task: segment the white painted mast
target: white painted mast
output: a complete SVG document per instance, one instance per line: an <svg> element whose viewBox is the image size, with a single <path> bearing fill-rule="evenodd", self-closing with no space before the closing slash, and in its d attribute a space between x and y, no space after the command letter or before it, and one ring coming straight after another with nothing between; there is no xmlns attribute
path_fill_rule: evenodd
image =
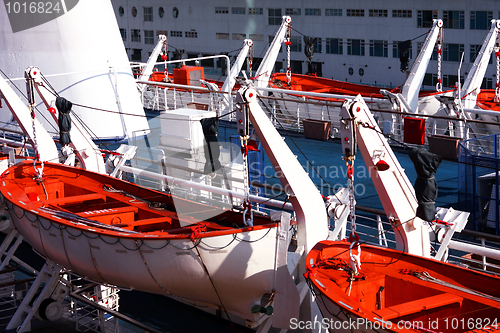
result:
<svg viewBox="0 0 500 333"><path fill-rule="evenodd" d="M162 52L164 48L167 44L167 37L164 35L160 35L159 34L157 43L150 56L139 78L139 80L147 81L153 72L154 67L156 63L156 61L158 57ZM142 88L139 89L143 90L146 86L142 84Z"/></svg>
<svg viewBox="0 0 500 333"><path fill-rule="evenodd" d="M257 88L267 88L269 84L269 79L271 75L282 44L286 39L287 32L291 27L291 16L283 16L281 25L276 34L271 44L263 58L260 65L255 74L255 78L254 83Z"/></svg>
<svg viewBox="0 0 500 333"><path fill-rule="evenodd" d="M500 20L491 20L491 27L473 64L464 82L460 95L464 97L464 108L473 108L476 106L477 96L480 93L481 87L491 55L495 48L498 47L498 38L500 31Z"/></svg>
<svg viewBox="0 0 500 333"><path fill-rule="evenodd" d="M243 41L243 45L232 67L228 76L224 82L223 87L222 85L221 91L225 92L229 94L232 90L236 82L236 78L239 74L248 55L253 52L252 49L253 45L253 41L250 39L246 39Z"/></svg>
<svg viewBox="0 0 500 333"><path fill-rule="evenodd" d="M411 110L411 112L416 113L418 112L418 102L419 92L431 57L435 47L436 42L442 43L443 35L443 20L437 19L433 21L433 25L428 34L417 57L412 65L408 76L402 88L402 95L405 99Z"/></svg>

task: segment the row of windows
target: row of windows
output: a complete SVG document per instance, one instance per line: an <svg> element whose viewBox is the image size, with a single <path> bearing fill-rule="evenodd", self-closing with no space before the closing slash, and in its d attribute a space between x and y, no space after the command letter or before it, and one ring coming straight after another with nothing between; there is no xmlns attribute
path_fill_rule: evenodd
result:
<svg viewBox="0 0 500 333"><path fill-rule="evenodd" d="M153 30L144 30L144 44L155 44L155 36ZM141 42L141 29L131 29L131 33L130 42ZM198 38L197 31L191 30L193 31L184 31L184 38ZM183 32L181 31L170 31L170 37L183 37ZM123 41L127 41L127 30L120 27L120 33ZM168 35L167 31L163 31L158 30L156 35L162 34L167 36Z"/></svg>
<svg viewBox="0 0 500 333"><path fill-rule="evenodd" d="M493 11L470 11L469 24L471 30L485 30L489 29L491 20L493 19ZM444 28L453 29L465 29L465 11L443 11L442 18L443 18ZM431 11L426 10L417 12L417 27L432 27L432 20L438 18L438 11Z"/></svg>
<svg viewBox="0 0 500 333"><path fill-rule="evenodd" d="M245 14L245 7L231 7L231 11L228 7L215 7L215 14L229 14L230 12L233 14ZM388 9L369 9L369 17L388 17ZM322 8L304 8L304 16L322 16ZM328 8L324 9L324 16L343 16L343 9ZM392 17L412 17L412 10L392 10ZM346 16L365 16L365 9L346 9ZM285 8L285 15L294 16L298 16L302 15L302 8ZM255 15L263 15L263 8L248 8L248 14ZM271 11L279 10L281 13L281 9L268 9Z"/></svg>
<svg viewBox="0 0 500 333"><path fill-rule="evenodd" d="M471 30L485 30L489 29L491 20L493 19L493 11L470 11L469 24ZM465 11L455 11L451 10L442 12L444 27L450 29L465 29ZM438 18L438 10L417 10L417 27L427 28L432 26L433 20ZM273 25L280 25L282 20L282 12L281 8L268 8L268 24ZM368 17L388 17L389 10L385 9L368 9ZM346 9L346 17L365 17L365 9ZM392 17L412 18L412 10L392 10ZM153 7L143 7L143 21L148 22L153 22ZM304 16L321 16L322 12L320 8L304 8ZM343 16L343 9L325 9L325 16ZM302 14L302 8L285 8L285 15L298 16ZM231 14L246 14L246 7L231 7ZM263 15L263 8L248 8L248 14L253 15ZM215 14L227 14L230 12L229 7L215 7ZM163 7L159 7L158 14L160 18L164 17L165 12ZM175 7L172 12L174 18L178 17L179 11ZM132 7L132 16L136 17L138 12L136 7ZM124 16L124 8L120 5L119 10L119 16Z"/></svg>
<svg viewBox="0 0 500 333"><path fill-rule="evenodd" d="M444 87L454 87L458 81L458 75L443 75L442 79L442 83ZM423 85L432 86L436 86L437 82L438 82L438 78L437 74L433 73L426 73L423 81ZM493 89L494 85L493 84L493 78L483 78L483 81L481 85L481 89ZM464 77L462 75L459 80L464 83Z"/></svg>
<svg viewBox="0 0 500 333"><path fill-rule="evenodd" d="M348 39L344 42L342 38L327 38L323 40L317 39L313 47L314 53L323 53L323 45L325 45L325 54L336 54L340 55L344 54L344 44L345 46L347 55L362 56L366 56L366 47L368 46L369 56L374 57L388 57L391 48L393 58L399 58L399 41L390 42L385 40L370 40L367 42L363 39ZM442 45L442 61L457 62L461 61L461 56L465 51L465 44L460 44L446 43ZM290 50L293 52L302 52L303 46L302 38L296 36L291 38ZM481 48L480 44L470 45L469 52L469 56L470 62L474 62ZM154 30L144 30L144 44L155 44ZM141 42L141 30L137 29L131 29L131 42ZM196 31L184 31L184 38L197 38L198 36ZM216 39L230 40L230 33L216 33ZM246 39L246 34L234 33L231 36L233 40L242 40ZM183 37L183 31L170 31L170 37ZM255 41L263 41L265 36L256 34L249 37ZM120 29L123 40L126 41L126 29ZM166 31L157 31L156 35L161 34L168 35ZM437 60L437 52L433 52L432 60ZM417 54L420 49L422 43L417 43ZM273 36L268 36L269 43L273 38ZM410 58L412 51L410 47Z"/></svg>
<svg viewBox="0 0 500 333"><path fill-rule="evenodd" d="M215 7L215 14L242 14L246 14L247 8L245 7L231 7L231 11L229 7ZM152 22L154 17L153 12L153 7L143 7L143 20L146 22ZM369 9L369 17L388 17L388 10L376 9ZM304 8L304 16L321 16L323 11L319 8ZM392 10L392 17L412 17L412 10ZM343 16L343 9L330 8L326 8L324 14L326 16ZM346 16L365 16L365 9L346 9ZM302 8L285 8L285 15L298 16L302 15ZM248 8L248 14L251 15L263 15L265 9L261 8ZM270 16L281 16L281 9L272 9L268 9ZM158 11L158 15L160 18L164 18L165 11L163 7L159 7ZM137 17L138 11L136 7L132 7L131 11L132 17ZM121 18L123 17L125 12L124 8L120 5L118 12ZM177 8L173 8L173 15L176 19L179 13Z"/></svg>
<svg viewBox="0 0 500 333"><path fill-rule="evenodd" d="M230 34L228 33L216 33L216 39L223 40L229 40L230 38ZM253 41L263 41L264 39L263 35L259 34L250 34L249 38ZM232 35L232 39L235 40L243 40L247 39L246 34L234 33Z"/></svg>
<svg viewBox="0 0 500 333"><path fill-rule="evenodd" d="M142 7L143 11L143 20L146 22L152 22L154 16L153 11L153 7ZM163 7L159 7L158 10L158 17L163 18L165 14L165 11ZM137 6L136 8L135 6L131 8L131 13L134 18L137 17L138 11ZM120 6L118 10L119 17L123 17L125 13L125 10L123 6ZM172 14L174 18L178 18L179 11L175 6L172 11Z"/></svg>

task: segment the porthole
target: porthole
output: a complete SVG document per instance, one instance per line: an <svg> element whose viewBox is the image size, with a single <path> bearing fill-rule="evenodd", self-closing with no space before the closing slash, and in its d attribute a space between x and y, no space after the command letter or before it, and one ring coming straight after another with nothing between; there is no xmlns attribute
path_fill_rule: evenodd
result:
<svg viewBox="0 0 500 333"><path fill-rule="evenodd" d="M354 71L352 67L349 67L348 70L349 75L353 75Z"/></svg>
<svg viewBox="0 0 500 333"><path fill-rule="evenodd" d="M136 7L132 7L132 16L135 17L137 16L137 8Z"/></svg>
<svg viewBox="0 0 500 333"><path fill-rule="evenodd" d="M179 13L179 11L175 6L172 12L174 18L177 18Z"/></svg>
<svg viewBox="0 0 500 333"><path fill-rule="evenodd" d="M163 18L165 13L163 7L160 7L158 10L159 17L162 18Z"/></svg>
<svg viewBox="0 0 500 333"><path fill-rule="evenodd" d="M365 69L361 68L359 70L359 75L362 76L364 75L364 70Z"/></svg>
<svg viewBox="0 0 500 333"><path fill-rule="evenodd" d="M122 17L123 17L124 13L124 9L121 5L119 8L119 16Z"/></svg>

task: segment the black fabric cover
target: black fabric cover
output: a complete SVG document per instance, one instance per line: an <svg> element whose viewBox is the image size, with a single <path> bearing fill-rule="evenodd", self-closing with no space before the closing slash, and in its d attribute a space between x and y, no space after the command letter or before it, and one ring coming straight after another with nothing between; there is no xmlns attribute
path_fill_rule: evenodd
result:
<svg viewBox="0 0 500 333"><path fill-rule="evenodd" d="M310 63L311 61L313 56L314 46L315 41L316 43L317 38L313 38L308 36L304 36L303 38L305 46L304 48L304 52Z"/></svg>
<svg viewBox="0 0 500 333"><path fill-rule="evenodd" d="M71 102L62 97L56 97L56 106L59 113L58 118L58 123L60 135L60 144L63 146L71 143L70 133L71 127L71 118L70 113L72 106Z"/></svg>
<svg viewBox="0 0 500 333"><path fill-rule="evenodd" d="M411 46L411 40L407 40L407 41L398 42L398 48L400 56L401 67L400 68L402 72L404 72L408 69L409 65L410 52Z"/></svg>
<svg viewBox="0 0 500 333"><path fill-rule="evenodd" d="M435 206L435 199L437 198L438 188L437 183L434 176L442 160L441 156L431 153L425 149L412 148L409 153L409 156L413 163L417 174L417 178L414 185L415 193L419 205L417 209L416 215L422 219L427 221L431 221L435 220L436 209Z"/></svg>
<svg viewBox="0 0 500 333"><path fill-rule="evenodd" d="M206 143L204 147L205 157L206 161L204 169L205 174L216 172L217 170L221 169L221 165L219 159L220 153L220 149L218 140L217 136L218 130L218 117L213 117L211 118L205 118L200 120Z"/></svg>

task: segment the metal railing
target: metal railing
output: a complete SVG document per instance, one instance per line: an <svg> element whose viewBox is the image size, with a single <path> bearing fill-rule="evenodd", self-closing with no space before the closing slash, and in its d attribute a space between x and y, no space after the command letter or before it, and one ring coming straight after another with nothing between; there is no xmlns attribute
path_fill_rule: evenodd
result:
<svg viewBox="0 0 500 333"><path fill-rule="evenodd" d="M342 103L347 99L353 99L353 96L297 91L269 88L256 88L261 94L259 103L263 110L268 113L269 118L278 129L301 133L304 131L303 119L313 119L332 123L332 137L338 137L338 128L340 124L339 114ZM467 139L482 136L486 133L500 130L500 124L493 120L474 119L482 115L490 115L489 111L466 109L472 119L464 119L460 117L433 115L409 114L394 108L388 100L377 98L364 98L374 114L380 128L384 133L397 141L404 142L405 117L425 119L424 144L428 144L427 137L431 135L442 135ZM138 81L138 85L149 85L142 97L144 108L162 111L194 105L205 105L207 109L217 112L219 116L224 115L221 119L234 122L234 117L230 110L222 109L218 101L222 98L227 98L228 94L224 92L211 90L201 87L178 85L171 83L158 83L147 81ZM230 101L236 94L232 92Z"/></svg>
<svg viewBox="0 0 500 333"><path fill-rule="evenodd" d="M497 273L500 273L500 237L482 232L465 229L462 232L454 235L454 239L450 242L447 262L473 269ZM384 211L361 206L356 206L356 215L357 231L360 235L362 242L391 248L395 248L395 236L391 225L388 221ZM431 253L436 251L440 244L434 240L432 246Z"/></svg>

